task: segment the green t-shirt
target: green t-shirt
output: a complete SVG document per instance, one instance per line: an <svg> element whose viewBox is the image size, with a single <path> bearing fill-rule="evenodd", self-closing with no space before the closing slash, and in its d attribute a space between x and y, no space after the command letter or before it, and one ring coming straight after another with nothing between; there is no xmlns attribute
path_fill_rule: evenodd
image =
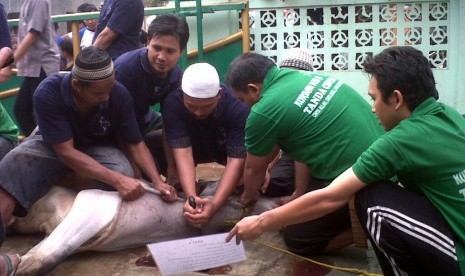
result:
<svg viewBox="0 0 465 276"><path fill-rule="evenodd" d="M0 135L9 140L17 142L18 140L19 131L17 126L14 123L4 108L2 104L0 104Z"/></svg>
<svg viewBox="0 0 465 276"><path fill-rule="evenodd" d="M411 116L381 137L366 151L362 154L353 167L353 171L361 181L367 184L386 179L396 175L403 186L410 190L417 192L426 196L441 213L449 224L460 240L456 242L457 254L462 270L465 274L465 253L464 249L465 241L465 120L461 115L451 108L438 102L433 98L429 98L415 109Z"/></svg>
<svg viewBox="0 0 465 276"><path fill-rule="evenodd" d="M246 147L248 152L257 156L264 156L270 153L276 143L294 159L308 165L313 175L321 179L329 180L333 179L353 164L361 153L369 147L383 132L381 127L372 113L368 102L349 86L334 78L314 73L273 67L269 71L263 83L261 98L252 108L246 124Z"/></svg>

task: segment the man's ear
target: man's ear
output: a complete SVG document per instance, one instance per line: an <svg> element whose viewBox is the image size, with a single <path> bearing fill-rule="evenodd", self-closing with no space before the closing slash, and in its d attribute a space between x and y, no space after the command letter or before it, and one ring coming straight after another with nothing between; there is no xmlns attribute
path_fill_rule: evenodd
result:
<svg viewBox="0 0 465 276"><path fill-rule="evenodd" d="M79 90L79 84L78 80L77 80L73 78L72 79L71 85L74 90L77 91Z"/></svg>
<svg viewBox="0 0 465 276"><path fill-rule="evenodd" d="M251 94L256 95L261 93L262 85L260 84L250 83L247 85L248 93Z"/></svg>
<svg viewBox="0 0 465 276"><path fill-rule="evenodd" d="M405 104L404 101L402 93L398 90L394 90L389 99L391 106L392 106L396 109L400 109Z"/></svg>

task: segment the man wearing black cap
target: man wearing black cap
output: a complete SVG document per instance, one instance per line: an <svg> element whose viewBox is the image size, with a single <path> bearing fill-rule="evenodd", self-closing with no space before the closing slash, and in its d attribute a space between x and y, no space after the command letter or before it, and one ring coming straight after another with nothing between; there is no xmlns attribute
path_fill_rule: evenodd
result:
<svg viewBox="0 0 465 276"><path fill-rule="evenodd" d="M12 215L24 216L33 203L48 192L53 184L65 184L77 189L96 188L107 190L117 190L124 200L135 200L144 193L144 189L133 176L131 165L117 145L122 145L137 165L152 181L154 188L160 191L166 201L175 201L176 193L173 188L162 181L148 150L142 138L136 122L131 98L125 87L115 81L112 60L105 51L91 46L84 49L78 56L71 73L54 75L44 80L39 86L34 96L39 130L38 134L29 137L5 157L0 164L0 213L3 219L1 227L9 221Z"/></svg>

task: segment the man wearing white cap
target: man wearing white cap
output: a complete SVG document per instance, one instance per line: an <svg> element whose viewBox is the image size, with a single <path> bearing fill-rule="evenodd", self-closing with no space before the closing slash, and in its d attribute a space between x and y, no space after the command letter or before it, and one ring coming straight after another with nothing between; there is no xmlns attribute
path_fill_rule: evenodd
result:
<svg viewBox="0 0 465 276"><path fill-rule="evenodd" d="M245 134L245 123L250 109L237 99L225 85L221 84L216 69L207 63L198 63L190 66L185 70L182 80L182 87L167 96L164 103L164 127L166 132L168 145L172 149L180 183L187 198L193 196L196 200L198 208L192 208L187 201L184 207L184 215L191 225L200 226L208 222L220 208L235 189L241 178L246 155L244 140ZM201 198L197 197L196 187L195 164L208 162L217 162L226 166L218 188L213 199Z"/></svg>

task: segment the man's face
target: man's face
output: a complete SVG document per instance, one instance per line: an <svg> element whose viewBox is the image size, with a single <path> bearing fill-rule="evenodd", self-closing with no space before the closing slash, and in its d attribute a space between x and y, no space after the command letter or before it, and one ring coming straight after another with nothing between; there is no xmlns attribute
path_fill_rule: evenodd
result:
<svg viewBox="0 0 465 276"><path fill-rule="evenodd" d="M184 93L183 94L183 102L185 106L188 110L191 113L196 117L194 118L200 119L200 120L208 118L211 114L213 114L215 110L218 105L218 102L220 97L220 93L219 92L217 96L210 98L202 99L198 98L194 98Z"/></svg>
<svg viewBox="0 0 465 276"><path fill-rule="evenodd" d="M182 51L180 47L178 38L176 36L168 35L162 35L158 36L152 37L148 44L148 58L152 69L154 73L158 76L163 78L167 76L168 72L175 67L178 61L182 54Z"/></svg>
<svg viewBox="0 0 465 276"><path fill-rule="evenodd" d="M111 92L115 84L115 79L114 74L111 77L104 80L91 83L90 86L80 86L76 89L81 100L81 101L90 106L98 106L101 104L108 102Z"/></svg>
<svg viewBox="0 0 465 276"><path fill-rule="evenodd" d="M387 101L388 102L383 101L382 95L378 87L378 83L375 77L371 77L369 83L368 94L371 98L373 102L372 107L372 112L374 112L380 123L386 131L388 131L395 127L400 121L397 117L397 111L395 107L395 103L392 101L393 96L390 96Z"/></svg>
<svg viewBox="0 0 465 276"><path fill-rule="evenodd" d="M259 87L255 87L251 88L249 87L248 91L244 91L233 89L235 95L239 100L243 102L250 108L256 103L259 101L259 98L261 90L256 91L258 90L256 89L262 89Z"/></svg>

